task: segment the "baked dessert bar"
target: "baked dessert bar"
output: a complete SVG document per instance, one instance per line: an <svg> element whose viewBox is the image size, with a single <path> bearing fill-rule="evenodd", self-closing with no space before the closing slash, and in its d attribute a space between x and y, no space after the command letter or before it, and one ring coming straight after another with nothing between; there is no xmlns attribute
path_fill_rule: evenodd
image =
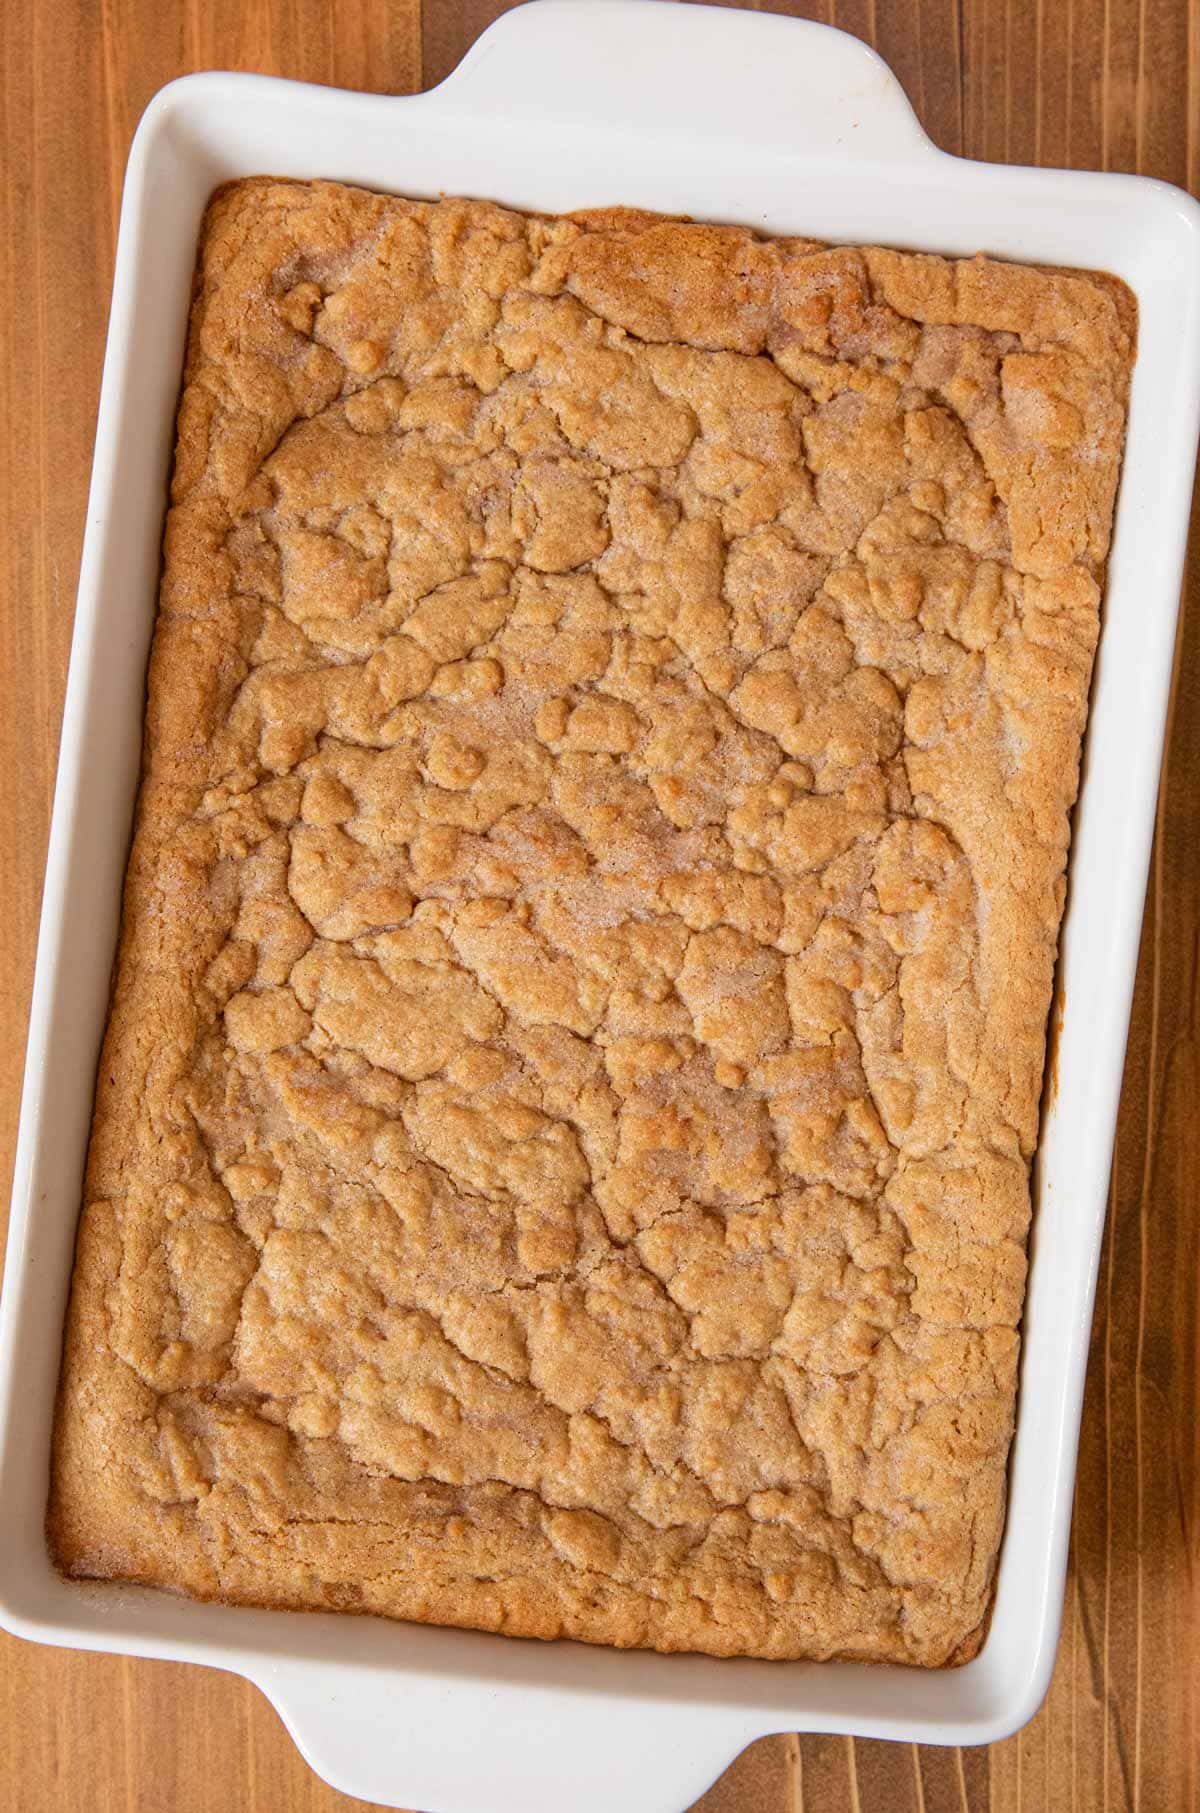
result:
<svg viewBox="0 0 1200 1813"><path fill-rule="evenodd" d="M219 191L204 224L182 395L137 816L67 1329L48 1529L61 1568L246 1604L347 1609L524 1635L732 1655L961 1661L980 1643L1002 1527L1046 1026L1132 352L1131 301L1115 282L1082 274L778 239L618 210L545 220L469 201L411 202L334 185L260 179Z"/></svg>

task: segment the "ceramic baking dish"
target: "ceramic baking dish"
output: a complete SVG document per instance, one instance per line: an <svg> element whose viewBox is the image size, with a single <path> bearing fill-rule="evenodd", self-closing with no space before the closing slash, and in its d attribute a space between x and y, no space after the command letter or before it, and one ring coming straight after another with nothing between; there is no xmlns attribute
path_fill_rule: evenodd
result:
<svg viewBox="0 0 1200 1813"><path fill-rule="evenodd" d="M1050 1677L1059 1627L1080 1406L1168 690L1200 401L1200 210L1180 191L1142 179L995 167L953 159L930 146L890 71L854 38L776 16L620 0L545 0L502 17L442 88L411 100L364 96L246 76L191 76L161 91L140 123L127 173L38 953L0 1335L0 1621L16 1634L43 1642L209 1663L248 1676L272 1699L310 1763L336 1787L367 1800L446 1813L678 1812L754 1737L790 1728L971 1745L1005 1736L1034 1713ZM352 1618L203 1606L149 1590L64 1583L49 1566L43 1535L51 1420L84 1157L139 761L145 664L154 613L164 498L197 232L205 200L220 181L250 173L332 177L414 196L458 191L550 211L617 201L804 235L1102 268L1121 275L1139 297L1140 344L1072 866L1061 970L1066 1010L1037 1169L1034 1237L1009 1511L990 1633L978 1659L956 1671L656 1657Z"/></svg>

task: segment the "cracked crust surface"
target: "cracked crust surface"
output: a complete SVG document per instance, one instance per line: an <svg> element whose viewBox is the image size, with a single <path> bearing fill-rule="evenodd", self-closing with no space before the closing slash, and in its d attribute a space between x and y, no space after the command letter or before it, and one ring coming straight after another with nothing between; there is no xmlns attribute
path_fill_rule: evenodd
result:
<svg viewBox="0 0 1200 1813"><path fill-rule="evenodd" d="M1079 274L788 241L619 211L543 220L472 202L411 203L338 186L248 180L216 196L202 238L149 689L146 752L68 1323L49 1517L51 1549L70 1575L146 1581L229 1602L359 1610L531 1636L768 1657L850 1656L936 1665L971 1654L984 1622L1002 1523L1045 1031L1132 348L1115 287Z"/></svg>

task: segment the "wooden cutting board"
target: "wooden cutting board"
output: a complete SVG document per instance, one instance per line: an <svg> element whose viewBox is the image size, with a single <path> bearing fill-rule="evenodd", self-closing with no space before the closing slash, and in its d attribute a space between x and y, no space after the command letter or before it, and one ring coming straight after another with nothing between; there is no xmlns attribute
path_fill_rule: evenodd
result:
<svg viewBox="0 0 1200 1813"><path fill-rule="evenodd" d="M1200 1421L1197 1413L1200 1228L1200 561L1193 557L1121 1117L1083 1432L1071 1578L1058 1668L1046 1707L1021 1736L987 1750L949 1751L801 1736L756 1744L698 1804L704 1813L1180 1813L1200 1806ZM494 0L5 0L0 15L0 1011L0 1187L11 1169L25 1026L124 160L137 115L158 86L191 69L234 67L371 90L409 92L440 80L503 6ZM764 0L764 8L833 22L875 43L898 73L931 135L946 149L988 159L1138 171L1200 187L1200 2L1184 0ZM337 1813L365 1805L330 1791L305 1768L267 1702L242 1681L202 1669L49 1651L0 1637L0 1802L15 1813Z"/></svg>

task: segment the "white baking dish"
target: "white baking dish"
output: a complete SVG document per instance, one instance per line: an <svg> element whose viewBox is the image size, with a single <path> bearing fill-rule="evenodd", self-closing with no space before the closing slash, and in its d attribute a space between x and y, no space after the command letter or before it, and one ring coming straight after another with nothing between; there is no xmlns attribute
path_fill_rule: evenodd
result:
<svg viewBox="0 0 1200 1813"><path fill-rule="evenodd" d="M670 1813L688 1804L746 1743L765 1732L798 1728L944 1743L982 1743L1008 1734L1034 1712L1050 1678L1058 1632L1088 1333L1153 817L1200 400L1200 210L1179 191L1141 179L1000 168L951 159L928 144L890 71L858 41L826 28L769 16L623 0L548 0L503 17L440 90L411 99L368 97L246 76L187 77L159 93L141 122L128 167L42 919L0 1336L0 1622L32 1640L221 1665L251 1678L272 1698L310 1763L339 1788L372 1801L450 1812ZM1055 1094L1043 1136L1010 1507L991 1630L980 1657L957 1672L664 1658L323 1615L294 1615L196 1605L157 1592L63 1583L49 1565L42 1536L51 1420L83 1162L139 757L145 661L154 612L164 496L197 230L211 188L228 177L257 173L333 177L416 196L456 190L550 211L617 201L810 235L1103 268L1123 276L1140 300L1141 339L1077 832L1061 972L1066 1001Z"/></svg>

